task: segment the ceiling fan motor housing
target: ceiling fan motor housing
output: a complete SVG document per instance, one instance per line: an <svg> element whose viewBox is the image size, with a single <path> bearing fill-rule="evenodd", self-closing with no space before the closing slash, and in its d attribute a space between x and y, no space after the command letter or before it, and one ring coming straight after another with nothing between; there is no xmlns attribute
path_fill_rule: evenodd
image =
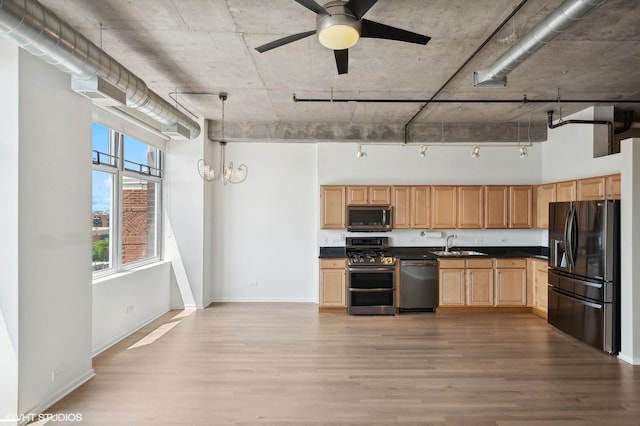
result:
<svg viewBox="0 0 640 426"><path fill-rule="evenodd" d="M333 1L322 5L327 14L317 14L316 25L316 30L319 40L325 47L336 50L346 49L352 47L358 41L362 28L362 23L349 9L345 7L346 2L342 1ZM344 39L346 34L348 40ZM339 45L336 44L339 39Z"/></svg>

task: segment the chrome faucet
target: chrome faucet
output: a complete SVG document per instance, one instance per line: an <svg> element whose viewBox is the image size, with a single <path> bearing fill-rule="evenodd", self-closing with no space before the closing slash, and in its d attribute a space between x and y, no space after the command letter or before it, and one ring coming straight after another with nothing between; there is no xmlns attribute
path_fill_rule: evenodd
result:
<svg viewBox="0 0 640 426"><path fill-rule="evenodd" d="M452 247L452 243L453 239L457 238L457 235L453 234L446 236L445 252L448 253L450 248Z"/></svg>

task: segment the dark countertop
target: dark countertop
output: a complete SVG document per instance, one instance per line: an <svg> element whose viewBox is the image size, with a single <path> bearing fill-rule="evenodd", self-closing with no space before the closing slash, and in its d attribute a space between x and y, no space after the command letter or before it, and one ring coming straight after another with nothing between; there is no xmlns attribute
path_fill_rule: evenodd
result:
<svg viewBox="0 0 640 426"><path fill-rule="evenodd" d="M544 260L548 259L548 248L541 246L483 246L466 247L454 246L450 250L472 250L485 253L490 257L525 257L536 258ZM390 254L401 260L408 259L436 259L439 257L430 252L443 250L441 246L435 247L390 247L388 250ZM345 247L320 247L319 258L346 258ZM453 258L458 258L463 256L456 256Z"/></svg>

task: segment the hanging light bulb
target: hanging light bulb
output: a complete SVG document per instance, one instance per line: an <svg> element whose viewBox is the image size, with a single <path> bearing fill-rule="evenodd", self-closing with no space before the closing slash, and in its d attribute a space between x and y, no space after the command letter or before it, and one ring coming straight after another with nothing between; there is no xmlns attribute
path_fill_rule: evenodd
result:
<svg viewBox="0 0 640 426"><path fill-rule="evenodd" d="M197 164L198 171L201 177L206 181L216 181L221 179L224 185L228 183L236 184L244 182L246 180L248 173L248 168L244 163L234 169L233 162L229 162L229 166L225 166L226 148L227 141L226 143L224 136L224 104L228 97L228 94L223 92L218 95L222 103L221 136L220 142L221 148L220 164L217 175L214 168L207 164L204 159L200 159Z"/></svg>
<svg viewBox="0 0 640 426"><path fill-rule="evenodd" d="M473 146L471 154L471 157L475 158L479 158L480 156L480 150L479 146L475 145L477 146Z"/></svg>
<svg viewBox="0 0 640 426"><path fill-rule="evenodd" d="M524 158L524 157L528 156L528 151L526 146L521 146L519 149L520 154L520 158Z"/></svg>
<svg viewBox="0 0 640 426"><path fill-rule="evenodd" d="M426 155L427 146L423 145L421 145L419 151L418 155L421 157L425 157Z"/></svg>
<svg viewBox="0 0 640 426"><path fill-rule="evenodd" d="M367 153L363 151L362 152L362 147L360 144L358 147L358 152L357 150L356 157L359 158L366 157L367 155Z"/></svg>

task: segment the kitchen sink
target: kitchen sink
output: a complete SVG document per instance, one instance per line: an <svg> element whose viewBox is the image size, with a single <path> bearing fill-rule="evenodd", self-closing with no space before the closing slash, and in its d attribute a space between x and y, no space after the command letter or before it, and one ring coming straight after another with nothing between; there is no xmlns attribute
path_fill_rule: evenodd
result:
<svg viewBox="0 0 640 426"><path fill-rule="evenodd" d="M431 253L436 255L439 256L449 256L447 257L456 256L487 256L487 254L481 252L469 250L452 250L448 251L432 251Z"/></svg>

